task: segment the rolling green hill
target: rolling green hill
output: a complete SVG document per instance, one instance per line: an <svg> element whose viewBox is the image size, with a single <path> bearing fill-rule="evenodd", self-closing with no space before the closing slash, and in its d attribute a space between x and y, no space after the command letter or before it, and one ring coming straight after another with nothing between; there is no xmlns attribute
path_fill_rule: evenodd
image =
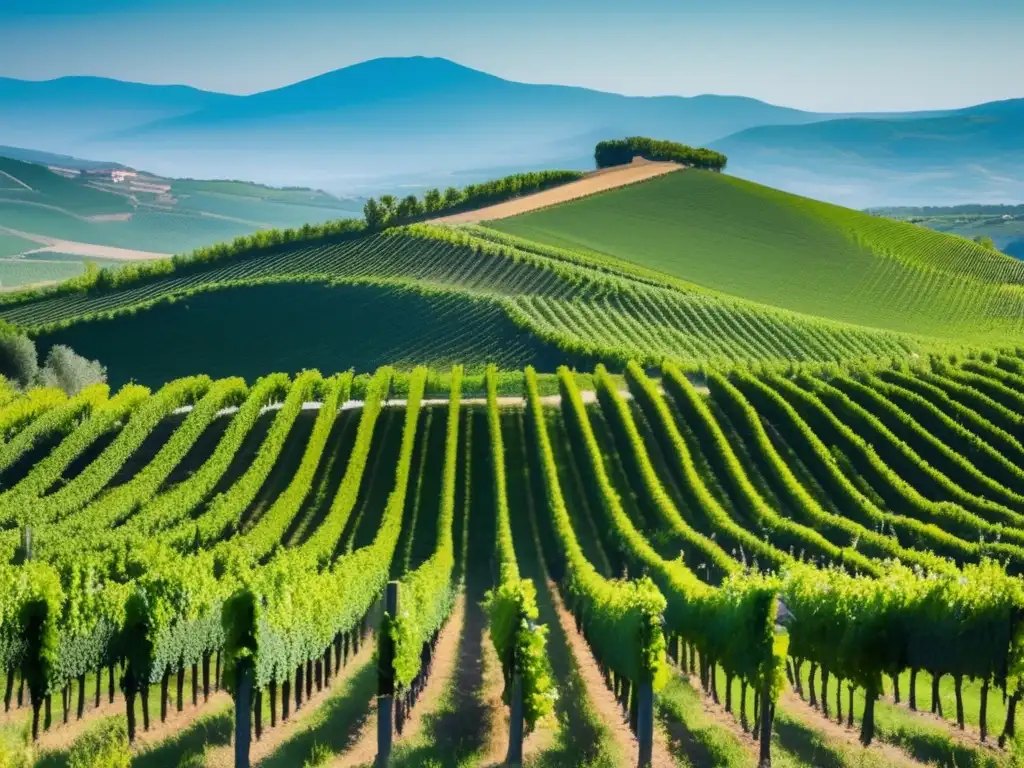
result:
<svg viewBox="0 0 1024 768"><path fill-rule="evenodd" d="M9 184L0 190L0 200L7 205L20 203L25 205L46 206L55 206L73 215L83 217L127 213L132 207L127 195L114 194L89 184L84 176L69 178L49 170L46 166L0 157L0 178L5 178Z"/></svg>
<svg viewBox="0 0 1024 768"><path fill-rule="evenodd" d="M293 188L278 189L245 182L162 178L143 173L116 182L98 167L79 172L71 168L56 172L44 165L0 157L0 258L15 257L46 245L48 241L59 240L162 254L181 253L265 229L294 227L360 215L362 201L342 200L313 189ZM28 262L0 262L0 283L6 287L70 278L84 271L84 259L65 263L59 271ZM26 234L16 242L5 229Z"/></svg>
<svg viewBox="0 0 1024 768"><path fill-rule="evenodd" d="M995 343L1017 338L1024 330L1024 264L964 240L790 194L723 175L688 170L548 209L491 223L497 230L562 247L591 250L650 267L723 293L834 320L976 343Z"/></svg>
<svg viewBox="0 0 1024 768"><path fill-rule="evenodd" d="M414 362L518 365L556 358L621 364L632 357L654 365L668 358L694 370L705 364L832 362L878 358L897 360L970 347L993 347L1014 343L1024 331L1024 264L960 238L794 196L724 176L690 170L481 227L416 224L365 234L328 226L257 238L233 247L99 276L46 291L7 296L0 305L0 318L35 334L43 348L62 342L109 365L113 381L137 380L154 383L198 369L256 375L278 368L297 368L344 355L364 366ZM335 332L335 327L360 326L361 336ZM162 337L174 355L147 342ZM405 316L406 303L414 330L393 319ZM293 342L286 339L296 326L304 329Z"/></svg>
<svg viewBox="0 0 1024 768"><path fill-rule="evenodd" d="M366 284L368 291L401 289L444 293L491 306L524 332L560 348L563 355L621 361L634 357L653 363L669 357L693 368L712 359L723 362L800 360L820 362L869 357L902 358L929 348L935 342L919 337L822 320L715 293L615 259L597 259L524 241L485 229L414 225L365 236L313 236L308 240L252 250L222 261L183 263L172 274L141 272L113 288L70 286L33 296L11 297L0 309L0 317L38 336L42 345L66 341L82 352L103 351L102 360L110 366L146 340L128 328L151 328L153 338L162 337L169 324L181 322L196 331L161 362L160 377L197 368L192 356L207 361L205 347L217 346L217 363L235 371L272 370L290 342L256 345L215 343L199 326L247 333L242 316L262 328L265 322L279 322L294 333L289 318L301 317L303 343L311 349L351 355L352 334L308 314L295 302L262 300L252 287L275 283L311 283L327 286ZM507 332L485 336L492 344L473 342L471 355L462 350L462 361L470 366L504 358ZM197 302L206 320L197 325L186 319L191 300L169 309L164 304L212 292ZM360 333L372 334L380 320L370 312ZM151 374L136 366L132 374L151 381ZM391 350L387 332L376 343ZM248 305L234 297L253 296ZM301 359L289 356L289 363L296 367ZM125 337L137 340L122 346Z"/></svg>

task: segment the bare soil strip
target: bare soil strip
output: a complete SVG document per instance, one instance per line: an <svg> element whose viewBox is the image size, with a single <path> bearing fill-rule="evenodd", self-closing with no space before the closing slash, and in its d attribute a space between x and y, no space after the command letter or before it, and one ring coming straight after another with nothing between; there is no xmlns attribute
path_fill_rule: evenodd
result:
<svg viewBox="0 0 1024 768"><path fill-rule="evenodd" d="M423 727L424 718L433 711L433 706L441 701L446 687L454 674L459 655L460 638L465 620L465 597L460 595L445 626L442 630L435 651L432 672L421 695L419 705L413 708L404 726L402 735L394 740L395 747L414 739ZM377 730L376 701L373 702L370 715L367 719L353 748L329 763L334 768L361 766L374 763L377 752Z"/></svg>
<svg viewBox="0 0 1024 768"><path fill-rule="evenodd" d="M256 742L254 733L250 748L250 760L253 765L257 765L270 756L283 744L302 730L303 724L316 714L319 707L340 689L343 683L370 661L375 651L375 639L371 632L359 649L359 653L349 659L343 669L332 677L330 686L326 686L319 692L314 689L312 696L304 699L301 709L294 711L294 705L287 721L278 720L276 727L272 728L266 723L261 739ZM226 745L207 752L205 765L209 768L231 768L234 764L234 745ZM264 709L269 708L269 703L265 698Z"/></svg>
<svg viewBox="0 0 1024 768"><path fill-rule="evenodd" d="M41 731L37 746L41 753L67 750L84 733L106 717L125 715L125 702L119 690L111 703L104 689L99 708L94 705L94 697L91 692L86 699L86 707L82 719L77 719L74 711L70 713L68 724L63 725L59 697L54 695L53 710L53 721L50 730ZM231 700L227 693L222 692L212 692L208 701L193 707L187 693L183 711L177 712L172 691L166 722L161 723L159 719L159 705L152 709L149 731L142 730L141 703L137 701L138 729L136 743L136 751L143 751L184 729L198 719L230 704ZM5 720L10 721L22 716L27 722L31 716L31 707L24 707L10 712ZM76 695L73 689L71 703L74 710L76 703Z"/></svg>
<svg viewBox="0 0 1024 768"><path fill-rule="evenodd" d="M555 583L549 580L547 587L551 596L559 622L576 660L581 678L595 709L608 726L617 745L625 757L632 762L638 753L638 743L627 722L623 711L606 685L597 662L582 635L576 630L574 617L564 605ZM676 764L670 753L664 732L655 727L652 768L673 768Z"/></svg>
<svg viewBox="0 0 1024 768"><path fill-rule="evenodd" d="M669 162L654 162L636 158L631 164L598 170L577 181L486 207L435 219L433 223L462 224L502 219L587 196L618 187L642 181L682 169L681 165Z"/></svg>
<svg viewBox="0 0 1024 768"><path fill-rule="evenodd" d="M85 217L88 221L97 222L128 221L132 219L133 214L129 212L124 213L106 214L94 215Z"/></svg>
<svg viewBox="0 0 1024 768"><path fill-rule="evenodd" d="M453 659L453 668L448 671L448 681L438 680L439 691L437 701L429 699L431 686L441 670L438 666L421 699L420 722L428 721L423 740L429 743L434 751L449 752L454 755L470 752L480 755L481 765L503 765L507 749L508 715L502 699L504 685L500 663L490 639L488 618L481 604L480 590L471 588L459 600L455 610L463 610L464 622L461 632L456 639L457 651ZM450 695L450 702L438 716L432 716L431 706ZM401 739L408 739L416 733L406 729ZM453 612L449 624L461 618ZM440 661L440 641L435 665ZM421 724L417 732L425 730Z"/></svg>
<svg viewBox="0 0 1024 768"><path fill-rule="evenodd" d="M526 407L526 398L510 396L497 397L498 407ZM445 405L449 402L448 398L424 398L420 401L422 406L438 406ZM551 395L540 398L542 404L548 406L559 406L561 401L560 395ZM592 390L582 390L581 395L584 403L588 404L597 403L596 392ZM487 398L462 398L459 402L463 405L487 405ZM340 410L346 410L364 407L364 401L358 400L349 400L342 404ZM393 398L385 403L385 407L403 407L407 406L407 400L402 398ZM322 407L322 403L317 401L303 402L303 410L317 410ZM216 415L218 417L238 412L238 406L232 406L219 410ZM261 408L261 413L279 410L284 406L280 403L275 403ZM174 409L173 414L182 414L190 412L194 406L187 405ZM633 396L627 391L620 391L621 395L628 399Z"/></svg>
<svg viewBox="0 0 1024 768"><path fill-rule="evenodd" d="M62 240L55 240L52 245L25 252L25 254L34 253L59 253L88 258L129 261L155 260L159 259L170 258L172 254L127 249Z"/></svg>

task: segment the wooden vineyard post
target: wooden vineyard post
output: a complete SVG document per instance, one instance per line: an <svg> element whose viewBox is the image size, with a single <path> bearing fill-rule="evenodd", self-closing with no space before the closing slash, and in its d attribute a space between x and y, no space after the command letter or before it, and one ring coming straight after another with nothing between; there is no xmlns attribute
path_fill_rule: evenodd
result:
<svg viewBox="0 0 1024 768"><path fill-rule="evenodd" d="M513 675L513 684L510 705L509 740L506 764L511 765L518 765L522 764L523 718L523 693L522 676L516 669Z"/></svg>
<svg viewBox="0 0 1024 768"><path fill-rule="evenodd" d="M24 560L26 563L32 559L32 531L30 526L27 525L22 528L22 548Z"/></svg>
<svg viewBox="0 0 1024 768"><path fill-rule="evenodd" d="M771 675L765 675L761 683L760 697L761 705L761 712L759 724L759 768L771 768L771 740L775 710L775 704L772 697L773 687L773 681ZM779 595L775 595L775 618L773 630L773 635L788 635L788 627L796 618ZM812 696L814 691L814 676L812 671L809 681L809 686ZM823 707L828 707L824 697L826 693L823 685ZM799 664L796 674L799 680ZM841 684L837 683L837 690L841 689Z"/></svg>
<svg viewBox="0 0 1024 768"><path fill-rule="evenodd" d="M377 734L378 748L376 762L377 766L386 766L390 758L394 728L394 695L395 691L394 678L394 645L389 633L383 631L381 635L378 662L378 725ZM397 617L399 610L399 581L388 582L385 595L385 610L388 617Z"/></svg>
<svg viewBox="0 0 1024 768"><path fill-rule="evenodd" d="M251 730L250 715L254 670L250 664L241 664L238 673L235 702L235 768L250 768L250 752Z"/></svg>
<svg viewBox="0 0 1024 768"><path fill-rule="evenodd" d="M770 745L773 723L774 706L771 699L772 689L772 681L766 675L762 684L761 697L761 705L759 749L759 768L771 768L771 761Z"/></svg>
<svg viewBox="0 0 1024 768"><path fill-rule="evenodd" d="M651 680L644 680L638 687L637 737L639 744L639 754L638 765L643 766L651 766L653 750L654 707L653 684Z"/></svg>

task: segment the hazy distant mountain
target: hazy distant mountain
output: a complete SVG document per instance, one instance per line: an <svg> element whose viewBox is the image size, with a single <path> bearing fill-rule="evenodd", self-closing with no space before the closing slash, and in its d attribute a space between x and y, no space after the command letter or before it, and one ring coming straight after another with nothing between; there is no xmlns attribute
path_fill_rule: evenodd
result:
<svg viewBox="0 0 1024 768"><path fill-rule="evenodd" d="M242 98L186 88L147 86L93 78L71 78L39 83L0 80L0 111L21 115L17 122L0 121L0 143L115 158L122 162L168 175L225 176L277 183L299 183L345 190L396 174L444 174L468 169L566 162L589 163L596 139L641 132L698 144L756 125L805 123L828 116L779 107L748 98L715 96L639 98L563 86L515 83L441 59L414 57L370 60L278 89Z"/></svg>
<svg viewBox="0 0 1024 768"><path fill-rule="evenodd" d="M980 105L956 111L941 117L905 120L841 119L796 126L766 126L751 128L712 143L713 147L729 155L729 172L858 207L870 205L950 204L960 202L1024 202L1024 98Z"/></svg>
<svg viewBox="0 0 1024 768"><path fill-rule="evenodd" d="M957 111L856 116L810 113L737 96L629 97L574 87L514 83L440 58L378 58L252 96L230 96L178 86L151 86L94 78L66 78L44 82L0 80L0 143L92 157L107 157L166 176L222 177L317 187L341 194L375 192L385 188L467 182L504 172L540 167L591 168L594 143L603 138L642 134L720 148L730 156L730 172L796 191L859 206L1017 199L1021 110L1008 101Z"/></svg>
<svg viewBox="0 0 1024 768"><path fill-rule="evenodd" d="M630 97L568 86L527 84L509 81L438 58L411 57L373 59L275 90L259 93L243 99L215 104L193 114L162 121L132 133L147 135L183 131L251 130L277 126L304 130L327 126L366 131L374 118L381 121L374 127L395 135L405 135L416 129L430 131L461 126L465 121L483 117L489 126L503 122L545 132L553 139L574 135L614 126L626 130L635 125L688 134L692 142L701 143L754 125L802 123L822 119L821 115L780 107L749 98L716 96L680 97ZM425 124L388 126L383 121L400 117L423 118ZM346 121L358 115L361 125L352 126Z"/></svg>
<svg viewBox="0 0 1024 768"><path fill-rule="evenodd" d="M66 154L78 154L96 136L116 130L138 126L167 117L189 113L219 103L234 101L239 97L207 92L184 86L156 86L95 77L65 77L47 81L25 81L0 77L0 144L23 146Z"/></svg>
<svg viewBox="0 0 1024 768"><path fill-rule="evenodd" d="M356 187L393 174L445 173L470 168L589 160L596 138L643 133L699 144L751 126L819 120L824 116L774 106L753 99L721 96L636 98L565 86L531 85L508 81L442 59L415 57L371 60L272 91L222 103L104 137L103 145L119 148L119 155L136 164L153 157L162 171L164 162L185 163L192 158L202 166L185 172L207 171L209 163L219 163L216 175L239 176L251 168L253 153L261 155L263 177L281 183L312 183L319 186ZM325 175L309 179L311 170Z"/></svg>

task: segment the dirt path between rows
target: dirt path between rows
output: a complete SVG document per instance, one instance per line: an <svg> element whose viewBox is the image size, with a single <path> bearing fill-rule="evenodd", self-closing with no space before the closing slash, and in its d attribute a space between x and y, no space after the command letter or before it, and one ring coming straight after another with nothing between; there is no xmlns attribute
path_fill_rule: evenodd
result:
<svg viewBox="0 0 1024 768"><path fill-rule="evenodd" d="M594 708L608 727L617 746L629 762L634 762L639 750L638 743L630 728L622 709L605 683L598 664L585 640L576 629L574 617L564 604L554 582L549 581L547 585L560 625L577 663L579 673ZM670 753L664 733L655 726L651 768L673 768L676 764Z"/></svg>
<svg viewBox="0 0 1024 768"><path fill-rule="evenodd" d="M92 695L88 696L82 719L77 719L74 711L77 700L73 688L72 699L72 711L66 726L62 721L62 711L58 694L54 696L53 709L53 721L50 730L41 730L37 746L41 753L57 752L69 749L79 737L105 717L125 717L125 703L120 691L110 703L105 688L98 708ZM200 718L229 705L231 700L226 692L211 692L209 701L192 706L190 701L186 701L181 712L177 711L172 693L166 722L160 723L158 704L151 712L150 729L145 731L142 724L141 703L137 701L138 729L135 747L137 751L143 751L180 732ZM31 707L24 707L5 714L0 723L15 722L22 717L27 722L31 717Z"/></svg>
<svg viewBox="0 0 1024 768"><path fill-rule="evenodd" d="M681 165L669 162L652 162L636 157L631 164L598 170L577 181L486 207L434 219L431 223L461 224L503 219L594 194L618 187L642 181L682 169Z"/></svg>
<svg viewBox="0 0 1024 768"><path fill-rule="evenodd" d="M414 707L404 725L403 733L394 739L394 748L398 748L402 743L414 740L423 727L425 717L433 711L433 706L441 701L448 683L453 676L459 656L460 638L464 629L466 608L464 595L460 595L447 622L442 630L435 649L432 673L421 695L418 705ZM365 723L353 748L327 764L335 768L348 768L373 764L377 753L377 726L376 699L371 706L371 712Z"/></svg>
<svg viewBox="0 0 1024 768"><path fill-rule="evenodd" d="M303 731L303 726L315 715L323 704L339 691L349 679L363 669L371 660L375 651L375 636L371 631L360 647L358 654L349 658L340 673L332 675L331 683L320 691L313 690L312 696L304 698L301 709L294 711L294 703L288 721L278 720L277 726L271 728L266 722L260 741L255 741L255 732L250 747L250 760L252 765L258 765L267 758L273 755L283 744ZM207 751L205 763L206 768L232 768L234 764L234 747L230 744ZM269 701L264 698L264 709L269 711ZM282 695L279 687L278 696Z"/></svg>
<svg viewBox="0 0 1024 768"><path fill-rule="evenodd" d="M526 407L526 399L521 397L508 396L497 398L497 406L502 407ZM449 398L422 398L420 406L443 406L449 403ZM559 406L561 402L561 395L548 395L540 398L541 404L547 406ZM487 397L460 398L461 405L487 405ZM596 392L592 390L581 390L581 396L584 404L592 404L597 402ZM340 410L350 410L364 407L364 400L349 400L341 405ZM385 407L407 407L407 400L403 398L395 398L384 402ZM323 405L318 401L309 401L302 404L302 410L319 410ZM262 407L260 414L283 409L283 403L279 402ZM239 406L232 406L217 411L217 417L233 414L239 410ZM187 405L172 410L173 415L189 413L195 406ZM620 394L628 400L633 396L630 392L621 389Z"/></svg>
<svg viewBox="0 0 1024 768"><path fill-rule="evenodd" d="M464 623L458 641L458 648L450 678L451 706L437 718L430 718L431 713L425 709L422 716L432 720L429 726L430 741L435 745L454 750L461 748L478 751L481 765L502 765L507 750L508 714L502 700L503 682L501 667L488 633L489 621L480 601L482 596L477 589L469 588L460 599L464 605Z"/></svg>

